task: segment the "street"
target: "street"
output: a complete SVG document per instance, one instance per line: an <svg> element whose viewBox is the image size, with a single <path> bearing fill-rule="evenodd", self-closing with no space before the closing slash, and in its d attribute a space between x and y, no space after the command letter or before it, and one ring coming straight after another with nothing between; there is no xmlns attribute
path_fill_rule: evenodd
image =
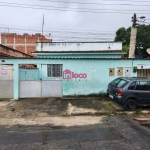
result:
<svg viewBox="0 0 150 150"><path fill-rule="evenodd" d="M117 116L112 116L100 117L99 123L95 124L78 126L72 126L68 127L64 125L65 126L55 126L51 124L47 124L42 126L41 125L27 126L20 125L10 126L0 126L0 149L3 150L21 150L19 149L28 150L34 150L32 149L39 150L71 150L81 150L79 149L94 150L96 149L101 150L139 150L143 149L145 150L149 150L150 144L150 129L141 125L130 117L126 115L121 115ZM84 118L82 115L82 121Z"/></svg>

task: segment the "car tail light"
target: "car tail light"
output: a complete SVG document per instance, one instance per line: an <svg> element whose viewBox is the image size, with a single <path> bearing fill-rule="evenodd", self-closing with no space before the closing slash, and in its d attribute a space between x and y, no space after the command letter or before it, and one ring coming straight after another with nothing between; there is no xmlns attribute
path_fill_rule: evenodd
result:
<svg viewBox="0 0 150 150"><path fill-rule="evenodd" d="M122 96L123 94L123 93L122 89L118 89L118 94L117 92L118 96Z"/></svg>

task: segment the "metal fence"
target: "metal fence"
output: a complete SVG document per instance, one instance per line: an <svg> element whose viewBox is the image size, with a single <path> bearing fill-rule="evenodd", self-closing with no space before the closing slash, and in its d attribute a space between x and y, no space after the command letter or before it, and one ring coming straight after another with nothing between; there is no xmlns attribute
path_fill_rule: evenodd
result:
<svg viewBox="0 0 150 150"><path fill-rule="evenodd" d="M138 69L137 72L137 76L140 77L145 77L150 78L150 69Z"/></svg>

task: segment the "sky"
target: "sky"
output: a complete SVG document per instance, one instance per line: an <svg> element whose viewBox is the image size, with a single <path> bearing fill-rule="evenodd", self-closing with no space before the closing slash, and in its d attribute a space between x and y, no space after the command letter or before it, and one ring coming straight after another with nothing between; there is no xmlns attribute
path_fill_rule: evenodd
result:
<svg viewBox="0 0 150 150"><path fill-rule="evenodd" d="M150 0L91 0L32 0L0 0L0 33L13 33L20 34L27 33L31 34L40 33L53 40L53 42L88 42L109 41L113 41L117 30L122 27L129 28L132 24L131 18L135 12L138 20L140 24L150 24ZM145 16L146 18L142 20L138 17Z"/></svg>

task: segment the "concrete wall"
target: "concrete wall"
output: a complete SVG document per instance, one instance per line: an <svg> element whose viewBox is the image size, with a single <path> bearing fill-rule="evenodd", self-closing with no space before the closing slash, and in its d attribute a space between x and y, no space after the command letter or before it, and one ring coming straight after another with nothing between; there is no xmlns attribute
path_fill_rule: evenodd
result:
<svg viewBox="0 0 150 150"><path fill-rule="evenodd" d="M107 89L107 86L110 81L118 77L118 67L123 67L123 76L125 76L125 67L132 67L132 62L133 61L117 60L94 60L84 61L80 60L76 61L67 60L65 63L63 70L69 69L72 72L74 72L74 74L79 74L77 75L83 74L81 75L86 74L87 76L88 77L84 78L81 76L81 78L72 78L67 80L63 79L63 95L84 95L95 94L106 93ZM114 76L109 76L109 68L114 68L115 70ZM134 74L132 71L132 76L137 76L135 72ZM136 65L136 61L135 63L133 65Z"/></svg>
<svg viewBox="0 0 150 150"><path fill-rule="evenodd" d="M42 46L43 46L42 50L45 51L91 51L108 50L122 50L122 42L113 42L103 43L99 42L95 43L86 43L82 42L78 43L73 43L69 42L71 43L52 42L53 43L43 43ZM41 43L37 43L36 46L36 51L41 51Z"/></svg>

